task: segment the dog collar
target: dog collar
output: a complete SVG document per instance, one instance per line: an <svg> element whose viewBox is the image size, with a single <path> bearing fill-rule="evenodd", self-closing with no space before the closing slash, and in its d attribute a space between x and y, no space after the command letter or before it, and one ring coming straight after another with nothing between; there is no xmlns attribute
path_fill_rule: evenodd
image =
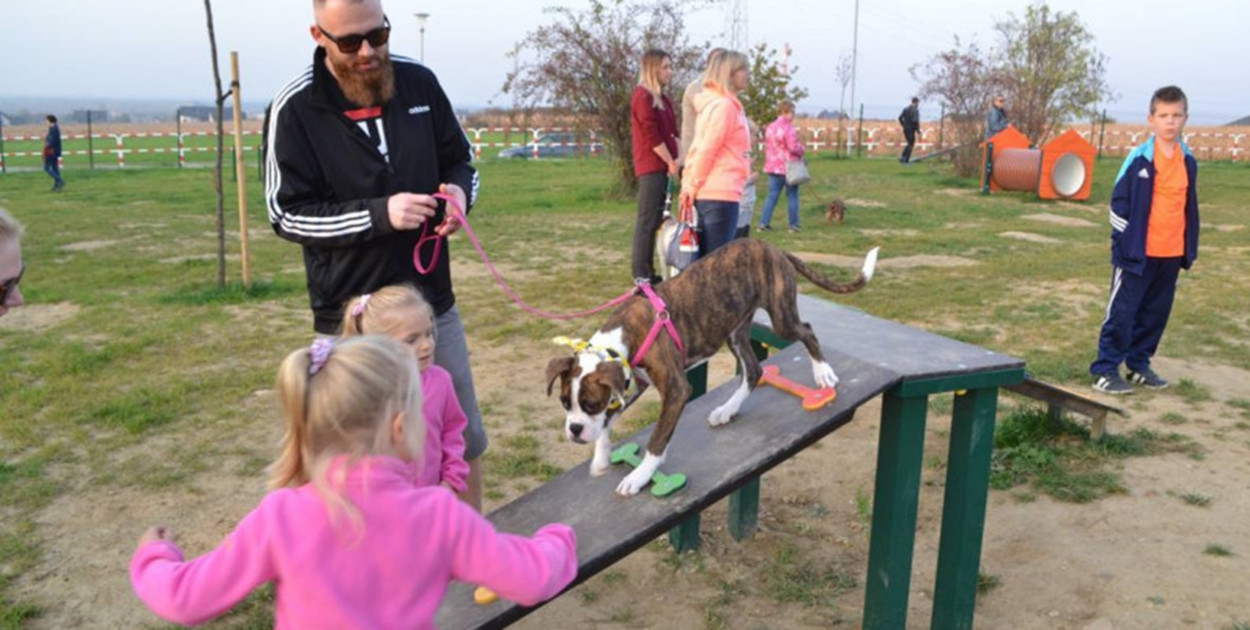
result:
<svg viewBox="0 0 1250 630"><path fill-rule="evenodd" d="M625 377L625 390L623 395L614 396L608 407L608 411L616 411L622 408L627 396L634 394L635 382L632 368L627 359L614 349L592 345L588 341L578 338L572 338L564 336L556 336L552 341L558 345L571 347L575 356L584 353L594 354L602 361L610 361L618 363L622 367Z"/></svg>

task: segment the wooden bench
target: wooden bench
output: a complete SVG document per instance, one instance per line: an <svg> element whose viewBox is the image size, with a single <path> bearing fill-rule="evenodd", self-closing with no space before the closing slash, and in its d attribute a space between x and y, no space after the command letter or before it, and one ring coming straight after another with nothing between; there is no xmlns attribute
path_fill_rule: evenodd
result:
<svg viewBox="0 0 1250 630"><path fill-rule="evenodd" d="M731 530L739 539L753 530L760 475L850 421L857 407L881 394L883 401L863 625L864 629L905 629L929 394L958 390L953 413L932 628L970 628L975 600L998 388L1023 380L1023 361L802 295L799 312L821 339L827 358L841 378L836 402L816 412L803 412L797 398L770 387L759 387L746 401L737 419L715 430L706 424L707 414L730 395L736 384L730 382L690 402L674 434L663 471L688 474L689 486L664 500L643 494L626 500L615 496L614 487L627 472L623 467L599 478L590 478L587 461L487 516L500 530L528 535L548 521L570 523L579 534L579 573L576 584L584 581L667 531L679 549L696 544L699 512L730 495ZM472 601L472 585L452 584L435 621L443 630L505 627L533 610L505 601L479 606ZM802 383L812 383L810 364L802 347L783 348L764 363L779 365L783 376ZM758 314L752 337L759 343L781 349L786 342L772 335L766 315ZM626 439L645 443L650 427Z"/></svg>
<svg viewBox="0 0 1250 630"><path fill-rule="evenodd" d="M1071 411L1088 417L1091 421L1090 437L1095 441L1101 440L1105 434L1106 415L1110 412L1124 416L1128 415L1122 408L1111 406L1061 387L1037 380L1027 375L1021 383L1005 386L1007 391L1046 403L1050 420L1057 424L1061 421L1063 410Z"/></svg>

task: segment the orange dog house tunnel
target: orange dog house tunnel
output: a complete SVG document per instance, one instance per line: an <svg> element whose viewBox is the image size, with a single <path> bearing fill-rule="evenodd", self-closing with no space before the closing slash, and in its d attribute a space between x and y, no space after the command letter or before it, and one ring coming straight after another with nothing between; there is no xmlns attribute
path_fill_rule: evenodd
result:
<svg viewBox="0 0 1250 630"><path fill-rule="evenodd" d="M1031 149L1029 139L1011 125L981 144L984 168L981 188L985 191L1034 191L1041 199L1060 199L1087 200L1090 194L1096 149L1076 132L1070 129L1040 149Z"/></svg>

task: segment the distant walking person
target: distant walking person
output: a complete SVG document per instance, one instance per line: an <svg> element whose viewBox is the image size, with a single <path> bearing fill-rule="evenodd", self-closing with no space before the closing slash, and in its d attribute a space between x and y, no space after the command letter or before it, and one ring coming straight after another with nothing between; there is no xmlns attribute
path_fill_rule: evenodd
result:
<svg viewBox="0 0 1250 630"><path fill-rule="evenodd" d="M1004 109L1006 100L1003 95L998 95L993 98L992 105L987 115L986 130L986 140L1005 129L1009 126L1007 111Z"/></svg>
<svg viewBox="0 0 1250 630"><path fill-rule="evenodd" d="M662 91L671 82L673 70L669 56L665 51L653 49L645 52L642 59L638 83L633 92L630 105L633 164L638 183L637 212L632 249L632 277L658 282L654 267L655 234L664 213L668 179L677 175L678 140L675 114L672 101Z"/></svg>
<svg viewBox="0 0 1250 630"><path fill-rule="evenodd" d="M1114 183L1110 207L1112 276L1110 299L1098 341L1098 357L1090 366L1094 390L1117 395L1132 393L1132 386L1121 377L1119 367L1125 364L1129 382L1152 389L1166 388L1169 383L1150 368L1172 310L1179 270L1189 269L1197 257L1199 236L1199 212L1196 192L1197 162L1181 138L1187 117L1187 99L1180 87L1168 86L1157 90L1151 98L1148 122L1153 136L1129 153Z"/></svg>
<svg viewBox="0 0 1250 630"><path fill-rule="evenodd" d="M59 161L62 155L62 145L61 136L56 116L47 115L48 131L45 137L43 150L44 170L55 180L51 191L55 192L63 189L65 183L60 173Z"/></svg>
<svg viewBox="0 0 1250 630"><path fill-rule="evenodd" d="M905 107L902 111L898 119L902 127L906 141L906 145L899 160L900 162L905 164L909 163L912 151L915 144L915 138L920 126L919 109L919 98L913 97L909 106Z"/></svg>

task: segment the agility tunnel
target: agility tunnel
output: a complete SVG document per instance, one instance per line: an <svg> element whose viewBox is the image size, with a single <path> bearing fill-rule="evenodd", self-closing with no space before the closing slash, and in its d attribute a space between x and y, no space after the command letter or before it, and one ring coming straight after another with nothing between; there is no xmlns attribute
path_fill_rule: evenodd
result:
<svg viewBox="0 0 1250 630"><path fill-rule="evenodd" d="M1009 191L1035 192L1040 199L1059 199L1086 200L1090 195L1096 149L1076 132L1070 129L1039 149L1031 147L1030 139L1010 126L981 144L984 164L982 183L982 192Z"/></svg>

